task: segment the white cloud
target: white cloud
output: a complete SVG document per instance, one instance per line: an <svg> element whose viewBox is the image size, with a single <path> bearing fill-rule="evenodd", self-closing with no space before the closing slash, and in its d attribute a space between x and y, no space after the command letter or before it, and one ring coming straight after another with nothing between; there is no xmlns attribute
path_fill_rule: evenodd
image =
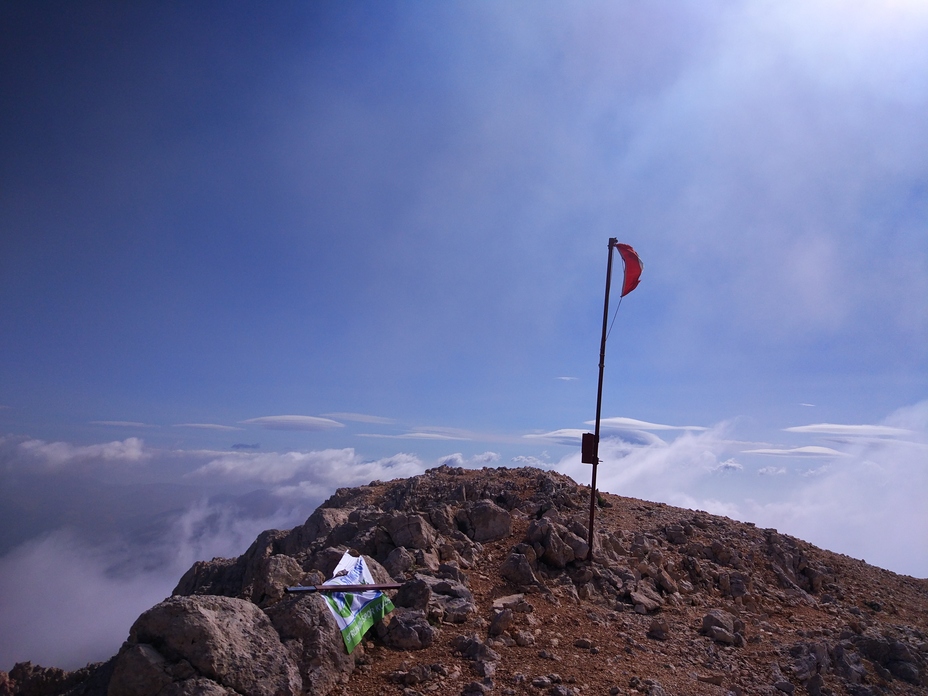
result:
<svg viewBox="0 0 928 696"><path fill-rule="evenodd" d="M95 425L101 425L113 427L138 428L154 428L158 427L157 425L142 423L144 422L126 421L91 421L90 424Z"/></svg>
<svg viewBox="0 0 928 696"><path fill-rule="evenodd" d="M715 467L715 471L722 472L730 472L739 471L743 470L743 466L739 463L733 459L729 459L722 462L717 466Z"/></svg>
<svg viewBox="0 0 928 696"><path fill-rule="evenodd" d="M303 521L308 514L304 505L301 509L283 505L268 516L255 516L232 506L202 503L190 507L174 519L164 536L145 546L132 545L96 546L70 531L60 530L26 543L0 558L0 597L17 597L17 602L0 602L0 669L9 670L15 662L25 661L74 670L92 661L102 661L115 654L128 635L132 623L144 611L169 596L181 576L196 560L241 555L261 531L271 528L289 529Z"/></svg>
<svg viewBox="0 0 928 696"><path fill-rule="evenodd" d="M636 448L620 441L604 440L600 453L604 460L598 471L598 486L605 491L714 512L776 528L824 548L858 557L880 566L919 577L928 577L928 517L924 513L924 493L928 488L928 400L899 410L885 420L895 438L852 437L837 450L812 445L790 449L773 447L767 452L802 465L811 457L828 457L833 461L797 476L780 478L776 486L760 485L755 477L717 477L712 474L727 467L729 452L741 452L741 443L728 437L728 426L721 425L699 433L686 432L669 443ZM565 457L556 468L582 482L589 479L589 466L580 464L578 452ZM766 467L757 471L761 476L783 476L786 467ZM862 433L868 436L885 431L868 426ZM831 434L818 429L807 434ZM900 438L901 432L909 433L907 439Z"/></svg>
<svg viewBox="0 0 928 696"><path fill-rule="evenodd" d="M275 488L273 493L281 499L300 500L321 500L330 495L338 487L362 485L375 480L387 481L421 474L425 468L423 463L415 454L399 453L392 456L370 461L362 461L358 458L352 461L346 461L336 466L313 469L312 476L308 476L297 482Z"/></svg>
<svg viewBox="0 0 928 696"><path fill-rule="evenodd" d="M181 424L175 424L174 427L180 427L206 430L227 431L240 431L244 429L232 426L207 423L183 423Z"/></svg>
<svg viewBox="0 0 928 696"><path fill-rule="evenodd" d="M782 467L763 467L757 471L758 475L771 476L782 475L786 474L786 469Z"/></svg>
<svg viewBox="0 0 928 696"><path fill-rule="evenodd" d="M271 452L224 452L187 476L194 477L214 477L234 482L253 481L268 484L275 484L330 469L339 470L357 463L358 458L353 449L347 448L307 452L287 452L283 453Z"/></svg>
<svg viewBox="0 0 928 696"><path fill-rule="evenodd" d="M601 427L608 429L620 429L649 431L658 430L680 430L703 431L708 429L701 426L677 426L653 423L625 417L611 417L601 419ZM596 420L584 422L588 425L594 425Z"/></svg>
<svg viewBox="0 0 928 696"><path fill-rule="evenodd" d="M747 454L758 454L772 456L803 457L839 457L848 456L843 452L839 451L832 448L820 446L804 446L793 448L762 448L743 450L742 453Z"/></svg>
<svg viewBox="0 0 928 696"><path fill-rule="evenodd" d="M143 440L133 437L125 440L86 446L78 446L63 442L48 442L34 439L21 442L19 448L21 452L41 460L50 467L55 468L63 467L75 462L84 462L94 460L101 460L105 462L118 462L137 463L149 459L151 455L145 451Z"/></svg>
<svg viewBox="0 0 928 696"><path fill-rule="evenodd" d="M6 664L0 664L0 669L9 670L15 662L24 661L75 669L91 661L104 660L114 654L128 634L129 628L140 613L166 597L176 581L177 567L171 567L155 574L121 578L108 571L109 561L104 552L90 546L66 532L59 532L22 546L0 559L0 594L6 598L17 597L17 602L3 602L0 612L0 654Z"/></svg>
<svg viewBox="0 0 928 696"><path fill-rule="evenodd" d="M470 438L462 436L457 436L433 432L414 431L401 434L358 433L359 437L395 439L432 440L469 440Z"/></svg>
<svg viewBox="0 0 928 696"><path fill-rule="evenodd" d="M554 443L575 446L579 446L580 441L585 430L579 429L561 429L545 433L536 433L523 435L523 438L531 440L545 440Z"/></svg>
<svg viewBox="0 0 928 696"><path fill-rule="evenodd" d="M498 453L488 451L481 454L475 455L468 459L464 457L461 453L456 453L442 457L437 460L438 465L442 465L458 467L468 467L483 466L499 460L500 456Z"/></svg>
<svg viewBox="0 0 928 696"><path fill-rule="evenodd" d="M542 468L546 468L550 466L548 462L533 456L519 455L512 458L512 462L520 466Z"/></svg>
<svg viewBox="0 0 928 696"><path fill-rule="evenodd" d="M330 418L355 422L371 424L380 424L387 425L394 424L396 421L390 418L350 412L337 412L333 413L327 413L322 415Z"/></svg>
<svg viewBox="0 0 928 696"><path fill-rule="evenodd" d="M278 430L313 431L320 431L343 427L343 424L331 419L311 416L297 415L281 415L279 416L268 416L249 419L239 422L250 425L259 425L267 429Z"/></svg>
<svg viewBox="0 0 928 696"><path fill-rule="evenodd" d="M899 437L913 434L911 430L883 425L856 425L821 423L809 425L789 427L784 429L785 432L850 436L869 437Z"/></svg>

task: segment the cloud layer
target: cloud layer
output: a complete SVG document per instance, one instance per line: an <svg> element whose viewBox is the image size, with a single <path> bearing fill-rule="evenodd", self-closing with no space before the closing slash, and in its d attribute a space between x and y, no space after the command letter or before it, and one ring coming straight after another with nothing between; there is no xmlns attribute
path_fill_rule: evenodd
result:
<svg viewBox="0 0 928 696"><path fill-rule="evenodd" d="M723 424L702 432L686 432L672 441L636 447L622 440L604 440L600 448L604 462L598 470L599 488L612 492L699 509L775 528L823 547L864 559L868 562L919 577L928 577L928 523L922 499L928 485L928 400L896 411L882 423L861 426L819 425L790 427L787 431L807 435L841 435L846 438L833 448L814 444L798 447L751 447L732 438L732 424ZM579 463L579 454L571 454L555 467L582 482L589 479L589 466ZM777 480L773 489L759 487L744 479L752 473ZM751 463L756 455L780 457L789 464L777 467ZM816 461L816 468L808 468L807 461Z"/></svg>

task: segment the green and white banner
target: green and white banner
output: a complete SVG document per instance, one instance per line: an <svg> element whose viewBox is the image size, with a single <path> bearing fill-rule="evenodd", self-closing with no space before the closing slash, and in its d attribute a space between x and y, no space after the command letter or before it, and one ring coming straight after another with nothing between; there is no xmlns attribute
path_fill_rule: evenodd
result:
<svg viewBox="0 0 928 696"><path fill-rule="evenodd" d="M393 610L394 606L389 598L380 591L373 590L366 592L326 592L322 594L341 631L348 653L352 652L369 629ZM325 586L342 585L375 584L363 557L353 557L346 551L333 572L335 577L325 582Z"/></svg>

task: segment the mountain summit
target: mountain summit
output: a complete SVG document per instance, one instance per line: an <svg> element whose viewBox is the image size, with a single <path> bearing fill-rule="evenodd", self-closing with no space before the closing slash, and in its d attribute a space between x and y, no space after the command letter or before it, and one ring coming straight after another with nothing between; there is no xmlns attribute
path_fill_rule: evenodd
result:
<svg viewBox="0 0 928 696"><path fill-rule="evenodd" d="M180 580L171 597L140 615L116 657L74 672L22 663L0 676L0 695L87 696L300 695L435 696L484 694L548 696L627 695L828 695L928 694L928 581L898 575L776 532L710 514L601 493L592 560L587 563L589 489L562 475L533 468L468 470L443 466L411 478L339 490L296 529L264 531L241 557L196 562ZM324 600L316 594L286 594L286 586L318 584L329 577L345 551L364 556L376 582L403 583L391 596L396 607L349 655Z"/></svg>

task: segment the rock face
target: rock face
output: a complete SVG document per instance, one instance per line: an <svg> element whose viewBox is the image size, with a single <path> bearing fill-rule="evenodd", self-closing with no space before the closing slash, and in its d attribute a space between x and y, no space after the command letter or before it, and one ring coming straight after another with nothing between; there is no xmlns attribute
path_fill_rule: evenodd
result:
<svg viewBox="0 0 928 696"><path fill-rule="evenodd" d="M251 602L239 599L208 595L170 598L142 614L131 628L129 638L117 657L108 691L111 696L155 696L170 686L172 691L183 693L202 688L204 681L213 682L208 687L217 693L236 692L267 696L301 693L303 685L300 673L267 614ZM191 681L199 681L201 686L194 686Z"/></svg>
<svg viewBox="0 0 928 696"><path fill-rule="evenodd" d="M240 558L196 562L179 581L172 597L140 615L119 653L107 662L71 672L22 663L0 676L0 694L94 696L266 695L442 695L479 694L574 696L593 694L767 694L851 695L928 694L928 582L895 575L775 532L703 513L604 494L589 564L588 490L562 475L528 468L469 470L441 466L414 478L339 490L296 529L264 531ZM345 549L365 556L376 581L404 583L393 597L397 609L376 627L351 655L346 652L337 627L320 595L285 595L288 584L316 584L329 577Z"/></svg>

